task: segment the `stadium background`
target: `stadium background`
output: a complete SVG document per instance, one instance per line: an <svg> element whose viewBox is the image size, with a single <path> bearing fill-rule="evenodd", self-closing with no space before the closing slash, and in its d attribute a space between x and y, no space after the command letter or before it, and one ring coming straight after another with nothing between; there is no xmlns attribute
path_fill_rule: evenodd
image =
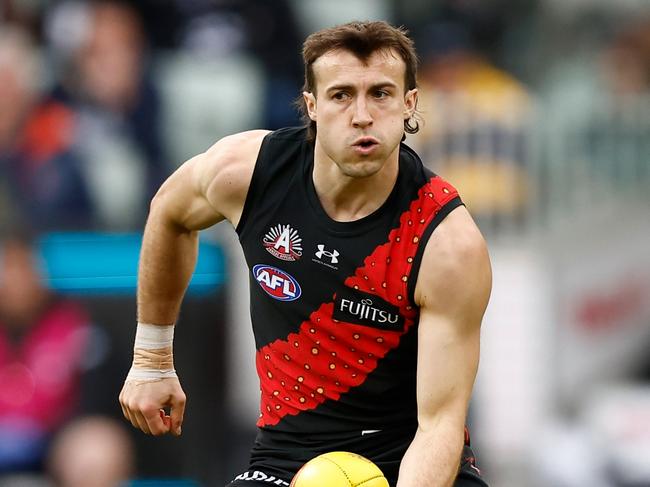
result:
<svg viewBox="0 0 650 487"><path fill-rule="evenodd" d="M42 259L44 283L87 308L95 337L86 353L94 359L84 374L76 414L120 417L117 395L129 363L135 317L134 286L139 237L151 193L174 168L224 135L249 128L273 128L300 123L291 103L301 86L300 42L312 30L355 19L385 19L410 29L421 57L420 103L424 124L420 134L408 138L427 164L456 185L489 241L494 267L494 293L484 322L482 358L470 414L473 437L486 478L495 486L573 486L636 487L650 485L650 220L650 4L642 0L329 0L147 0L124 2L5 0L0 3L0 223L7 234L19 228L36 236L35 253ZM257 414L258 391L248 313L246 272L234 233L223 224L202 233L201 263L177 325L176 364L189 399L183 438L150 438L129 430L134 446L133 485L219 485L244 468ZM49 475L4 465L0 485L47 485ZM12 446L0 431L0 453Z"/></svg>

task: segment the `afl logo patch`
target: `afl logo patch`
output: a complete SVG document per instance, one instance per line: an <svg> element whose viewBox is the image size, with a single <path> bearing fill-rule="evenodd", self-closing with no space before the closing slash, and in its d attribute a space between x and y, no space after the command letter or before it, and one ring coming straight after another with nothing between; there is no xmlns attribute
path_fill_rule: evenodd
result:
<svg viewBox="0 0 650 487"><path fill-rule="evenodd" d="M280 301L293 301L297 299L301 296L301 289L299 283L292 276L278 268L263 264L256 264L252 270L253 274L257 282L266 293L273 298Z"/></svg>
<svg viewBox="0 0 650 487"><path fill-rule="evenodd" d="M268 232L263 236L262 242L265 248L270 254L279 259L286 261L295 261L301 258L302 254L302 240L297 231L287 224L285 225L278 224L270 228Z"/></svg>

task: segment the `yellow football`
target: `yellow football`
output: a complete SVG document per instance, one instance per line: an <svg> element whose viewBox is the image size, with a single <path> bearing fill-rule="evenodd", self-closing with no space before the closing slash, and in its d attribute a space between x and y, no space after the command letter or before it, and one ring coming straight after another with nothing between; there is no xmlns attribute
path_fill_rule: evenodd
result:
<svg viewBox="0 0 650 487"><path fill-rule="evenodd" d="M291 482L290 487L389 487L388 482L379 468L372 462L364 457L354 453L337 451L323 454L312 459L299 470Z"/></svg>

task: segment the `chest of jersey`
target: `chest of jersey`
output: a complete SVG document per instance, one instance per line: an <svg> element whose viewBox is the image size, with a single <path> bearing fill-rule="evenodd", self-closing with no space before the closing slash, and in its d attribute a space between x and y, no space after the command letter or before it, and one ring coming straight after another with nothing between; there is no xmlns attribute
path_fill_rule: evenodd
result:
<svg viewBox="0 0 650 487"><path fill-rule="evenodd" d="M353 222L335 222L325 214L313 188L310 160L302 144L283 144L284 151L275 151L278 160L263 155L275 154L271 148L260 156L241 225L238 230L250 273L251 313L257 349L257 367L262 393L260 426L278 425L298 429L301 418L310 417L311 430L316 421L323 431L335 424L338 428L347 420L357 425L368 421L367 402L375 403L375 420L396 421L407 408L410 416L415 414L415 367L418 343L413 334L417 324L418 312L412 297L423 241L443 206L456 195L446 183L431 185L431 180L440 179L425 173L405 154L400 160L400 172L392 193L378 210L364 218Z"/></svg>
<svg viewBox="0 0 650 487"><path fill-rule="evenodd" d="M278 205L258 231L256 241L245 252L250 271L250 279L253 321L258 348L296 331L300 324L322 305L329 303L333 305L332 318L344 323L354 323L380 329L400 329L404 322L398 307L381 298L378 293L386 289L389 281L390 262L385 260L379 247L388 245L389 223L376 225L360 234L332 234L305 215L291 211L299 202L289 198ZM361 283L355 287L346 282L362 271ZM407 298L405 291L398 291L399 301ZM366 260L374 255L378 256L366 266Z"/></svg>

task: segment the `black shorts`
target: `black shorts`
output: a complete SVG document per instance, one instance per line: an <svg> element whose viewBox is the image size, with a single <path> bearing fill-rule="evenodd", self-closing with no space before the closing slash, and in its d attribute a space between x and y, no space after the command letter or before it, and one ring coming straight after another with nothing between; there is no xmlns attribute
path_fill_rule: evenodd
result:
<svg viewBox="0 0 650 487"><path fill-rule="evenodd" d="M250 470L239 475L232 481L225 486L228 487L268 487L272 486L289 487L293 474L288 472L276 474L265 472L258 470ZM465 446L463 452L459 473L453 487L488 487L488 484L481 478L479 469L476 466L474 453L469 446Z"/></svg>

